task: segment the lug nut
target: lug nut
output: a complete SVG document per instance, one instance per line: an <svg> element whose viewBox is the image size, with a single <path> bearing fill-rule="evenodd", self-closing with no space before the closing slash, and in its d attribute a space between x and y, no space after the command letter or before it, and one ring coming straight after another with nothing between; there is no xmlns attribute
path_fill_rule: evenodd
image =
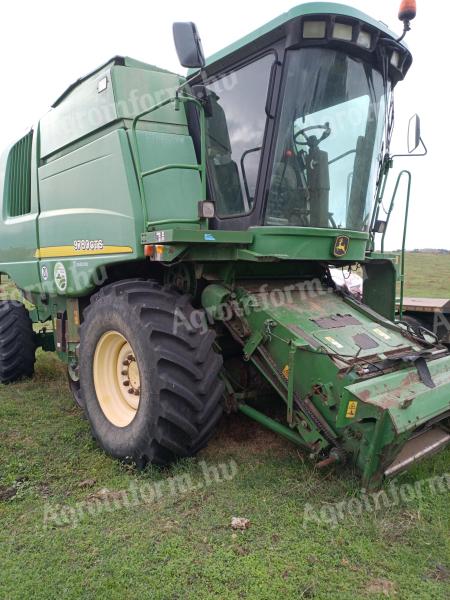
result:
<svg viewBox="0 0 450 600"><path fill-rule="evenodd" d="M122 370L121 375L125 376L128 375L128 371L126 370Z"/></svg>
<svg viewBox="0 0 450 600"><path fill-rule="evenodd" d="M124 380L123 383L123 385L128 387L130 384L129 380Z"/></svg>
<svg viewBox="0 0 450 600"><path fill-rule="evenodd" d="M129 365L131 361L130 362L127 358L127 360L124 360L122 364L125 366L129 366Z"/></svg>

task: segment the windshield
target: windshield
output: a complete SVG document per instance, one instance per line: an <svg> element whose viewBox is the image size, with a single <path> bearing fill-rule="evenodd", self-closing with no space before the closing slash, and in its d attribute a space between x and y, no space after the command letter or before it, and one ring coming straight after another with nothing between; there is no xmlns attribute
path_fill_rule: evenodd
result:
<svg viewBox="0 0 450 600"><path fill-rule="evenodd" d="M317 48L308 48L288 52L287 77L265 220L267 225L283 225L342 228L361 231L368 231L370 213L375 192L376 177L385 119L385 95L382 75L366 63L336 50Z"/></svg>

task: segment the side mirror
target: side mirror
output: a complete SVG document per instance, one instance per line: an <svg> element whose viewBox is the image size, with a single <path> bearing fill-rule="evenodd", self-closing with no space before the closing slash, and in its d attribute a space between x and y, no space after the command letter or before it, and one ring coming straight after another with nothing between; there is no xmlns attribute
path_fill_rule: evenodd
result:
<svg viewBox="0 0 450 600"><path fill-rule="evenodd" d="M421 136L421 127L419 115L415 114L410 118L408 128L408 137L407 141L408 147L408 154L395 154L390 156L390 160L391 160L397 157L416 157L423 156L427 155L428 150ZM421 152L416 152L420 145L424 151Z"/></svg>
<svg viewBox="0 0 450 600"><path fill-rule="evenodd" d="M206 65L201 42L196 25L191 22L175 22L173 25L173 33L176 50L181 66L188 68L202 68Z"/></svg>
<svg viewBox="0 0 450 600"><path fill-rule="evenodd" d="M411 117L409 122L408 131L408 151L410 155L417 149L421 142L421 131L420 120L419 116L416 114Z"/></svg>

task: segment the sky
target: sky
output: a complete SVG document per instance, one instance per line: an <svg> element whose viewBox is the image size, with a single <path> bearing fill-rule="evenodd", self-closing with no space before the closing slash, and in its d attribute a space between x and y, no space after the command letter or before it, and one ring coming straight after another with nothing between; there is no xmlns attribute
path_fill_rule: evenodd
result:
<svg viewBox="0 0 450 600"><path fill-rule="evenodd" d="M1 7L0 52L2 59L2 92L0 96L0 149L20 136L43 115L69 84L115 55L125 55L182 73L175 51L172 36L172 21L194 21L199 29L205 53L208 56L294 6L297 0L279 0L275 2L231 0L208 3L200 0L160 2L129 0L125 3L114 0L65 2L53 0L22 0L18 2L4 2ZM442 11L437 11L435 2L418 0L418 14L406 39L415 60L405 80L397 86L395 94L396 128L391 149L393 154L405 152L408 120L415 112L421 116L422 136L428 148L428 156L421 158L396 159L386 197L387 205L397 175L403 168L413 171L412 193L407 242L407 248L450 248L449 220L450 216L450 195L444 180L449 169L447 159L450 128L444 107L448 110L448 98L445 85L440 84L440 73L446 74L445 63L447 50ZM351 0L346 3L384 22L400 34L403 26L397 19L399 0ZM386 241L387 249L401 248L405 191L400 189Z"/></svg>

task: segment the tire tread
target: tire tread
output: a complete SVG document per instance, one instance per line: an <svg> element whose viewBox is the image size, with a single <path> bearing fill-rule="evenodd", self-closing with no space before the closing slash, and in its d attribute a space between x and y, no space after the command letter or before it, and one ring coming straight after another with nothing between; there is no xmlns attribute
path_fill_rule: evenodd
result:
<svg viewBox="0 0 450 600"><path fill-rule="evenodd" d="M90 304L83 314L84 319L80 329L82 351L84 331L88 330L97 307L103 302L125 302L129 310L130 318L138 319L142 335L148 336L154 354L152 360L156 366L159 394L158 414L152 423L148 423L148 433L144 442L134 449L132 458L138 466L144 466L146 462L165 466L180 457L191 456L207 443L222 413L222 399L223 385L219 377L222 366L222 357L214 351L215 333L211 330L203 332L199 329L180 328L175 334L173 329L175 310L180 309L188 320L193 310L189 297L156 282L142 279L132 279L113 283L101 289L92 296ZM93 431L94 435L101 444L100 436Z"/></svg>
<svg viewBox="0 0 450 600"><path fill-rule="evenodd" d="M29 378L33 376L35 360L36 342L31 320L28 311L22 303L15 301L0 301L0 383L6 384L13 383L23 378Z"/></svg>

